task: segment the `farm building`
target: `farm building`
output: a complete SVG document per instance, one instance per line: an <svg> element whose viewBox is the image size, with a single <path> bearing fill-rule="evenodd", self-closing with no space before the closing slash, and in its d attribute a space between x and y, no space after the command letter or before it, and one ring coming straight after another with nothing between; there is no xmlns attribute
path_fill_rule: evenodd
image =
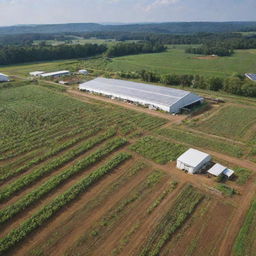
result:
<svg viewBox="0 0 256 256"><path fill-rule="evenodd" d="M189 150L188 150L184 153L177 159L177 163L176 167L179 169L188 171L188 173L193 174L200 171L200 169L201 169L208 164L211 160L212 159L210 155L208 154L195 149L190 148Z"/></svg>
<svg viewBox="0 0 256 256"><path fill-rule="evenodd" d="M256 74L249 73L245 73L245 76L249 79L253 81L256 81Z"/></svg>
<svg viewBox="0 0 256 256"><path fill-rule="evenodd" d="M52 72L48 73L44 73L40 75L40 76L44 78L49 77L58 77L68 75L70 75L70 71L66 70L64 70L62 71Z"/></svg>
<svg viewBox="0 0 256 256"><path fill-rule="evenodd" d="M4 74L0 73L0 82L6 82L10 81L8 76Z"/></svg>
<svg viewBox="0 0 256 256"><path fill-rule="evenodd" d="M153 109L153 108L163 110L167 112L176 113L180 112L181 109L203 101L203 99L197 95L187 91L176 89L153 85L146 84L127 81L121 80L101 78L96 78L96 79L89 81L79 85L79 89L85 91L102 94L110 97L114 99L119 99L128 101L146 106Z"/></svg>
<svg viewBox="0 0 256 256"><path fill-rule="evenodd" d="M80 74L87 75L89 72L87 70L81 69L83 70L79 70L78 73Z"/></svg>
<svg viewBox="0 0 256 256"><path fill-rule="evenodd" d="M223 166L220 164L216 163L212 168L208 170L208 173L212 175L217 177L221 175L224 175L228 177L229 179L234 173L234 171L227 168L228 167Z"/></svg>
<svg viewBox="0 0 256 256"><path fill-rule="evenodd" d="M43 74L45 72L43 71L33 71L35 72L30 72L29 75L32 76L36 76L37 77Z"/></svg>

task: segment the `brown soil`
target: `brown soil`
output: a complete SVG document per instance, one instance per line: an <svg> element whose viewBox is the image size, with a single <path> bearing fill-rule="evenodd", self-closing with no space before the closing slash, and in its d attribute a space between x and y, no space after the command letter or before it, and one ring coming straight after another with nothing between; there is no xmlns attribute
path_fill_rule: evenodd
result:
<svg viewBox="0 0 256 256"><path fill-rule="evenodd" d="M84 216L83 209L90 200L93 200L99 194L109 185L127 170L133 161L129 161L123 166L119 168L110 175L107 176L88 191L80 196L81 197L59 214L46 225L39 230L24 243L21 248L17 251L15 255L26 255L29 250L35 247L40 248L40 245L44 246L49 237L54 233L58 233L61 234L59 239L55 242L53 246L47 244L46 249L46 255L64 255L60 252L70 247L80 236L87 229L107 211L121 199L134 187L143 181L147 172L143 172L138 175L132 181L126 184L116 193L106 200L104 204L97 207L88 213L88 215Z"/></svg>

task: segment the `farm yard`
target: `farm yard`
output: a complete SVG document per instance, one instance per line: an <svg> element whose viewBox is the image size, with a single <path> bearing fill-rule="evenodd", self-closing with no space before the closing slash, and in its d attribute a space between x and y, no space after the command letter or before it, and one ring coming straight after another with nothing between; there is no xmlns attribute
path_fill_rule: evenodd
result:
<svg viewBox="0 0 256 256"><path fill-rule="evenodd" d="M17 77L9 88L5 86L0 87L1 114L0 119L0 228L0 255L26 255L30 256L55 255L162 255L218 255L222 256L252 254L255 247L255 238L247 239L248 230L253 233L255 207L254 198L256 170L255 139L255 101L249 107L242 96L236 104L235 97L225 98L226 102L198 115L170 115L102 97L79 92L75 87L66 88L52 82L19 81ZM221 182L204 174L200 175L190 175L175 168L175 160L190 147L196 148L211 153L215 161L219 161L235 170L235 178ZM6 67L6 71L24 79L31 68L49 70L67 65L77 65L80 61L60 62L34 64ZM234 193L227 195L218 187L230 188ZM226 126L226 119L232 125Z"/></svg>

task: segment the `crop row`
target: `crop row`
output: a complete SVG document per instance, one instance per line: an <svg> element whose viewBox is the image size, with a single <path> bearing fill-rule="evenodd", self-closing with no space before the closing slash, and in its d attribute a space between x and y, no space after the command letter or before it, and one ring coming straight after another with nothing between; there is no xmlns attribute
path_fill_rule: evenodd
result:
<svg viewBox="0 0 256 256"><path fill-rule="evenodd" d="M215 151L230 155L230 156L241 157L243 154L243 150L242 146L225 140L207 137L205 136L201 136L198 134L193 133L175 129L171 129L170 128L166 129L160 129L157 133L168 138L195 146L209 149Z"/></svg>
<svg viewBox="0 0 256 256"><path fill-rule="evenodd" d="M112 183L105 187L104 190L99 193L91 200L77 211L71 216L73 222L69 223L66 223L65 226L61 225L55 229L54 233L49 234L46 239L37 244L37 245L29 250L28 255L36 255L36 250L37 252L39 247L42 255L47 254L45 251L48 250L48 245L53 246L64 239L67 234L77 226L73 223L77 223L78 227L82 217L88 216L98 207L102 206L106 201L112 197L114 193L118 192L124 185L131 181L142 171L148 166L142 162L135 162L132 166L121 175ZM56 238L55 232L59 235ZM49 244L48 241L52 241Z"/></svg>
<svg viewBox="0 0 256 256"><path fill-rule="evenodd" d="M131 149L147 158L151 159L156 162L160 164L164 164L168 162L168 161L172 161L174 160L186 150L186 147L180 144L172 143L167 141L161 140L155 137L150 136L146 136L141 139L131 146Z"/></svg>
<svg viewBox="0 0 256 256"><path fill-rule="evenodd" d="M190 185L189 185L181 192L174 203L160 221L154 231L153 231L145 245L143 245L141 253L138 255L143 256L157 256L160 252L164 245L166 244L177 229L182 226L185 221L192 213L195 208L203 198L203 195L195 189Z"/></svg>
<svg viewBox="0 0 256 256"><path fill-rule="evenodd" d="M105 175L110 172L119 165L130 157L130 155L125 153L120 153L111 160L106 164L100 168L88 175L79 182L73 186L64 193L58 196L48 204L46 205L40 210L17 228L13 230L6 236L0 239L0 254L6 251L15 245L23 239L34 230L42 225L64 206L68 204L83 192L85 192L90 186L94 184L98 181ZM82 168L82 164L81 162L80 168Z"/></svg>
<svg viewBox="0 0 256 256"><path fill-rule="evenodd" d="M73 247L72 247L67 251L67 255L72 255L75 253L79 255L80 252L85 255L90 254L89 249L91 252L92 247L96 246L100 239L104 238L108 232L111 232L120 219L136 208L140 203L152 190L163 178L165 174L164 172L156 170L151 173L147 176L143 182L138 185L122 199L118 202L103 216L97 221L92 225L91 229L85 231Z"/></svg>
<svg viewBox="0 0 256 256"><path fill-rule="evenodd" d="M97 133L99 131L98 127L97 129L94 129L90 130L75 138L60 145L61 146L58 145L54 148L53 148L45 154L36 158L35 158L28 162L23 166L13 170L6 170L5 174L1 169L0 175L1 173L0 180L1 181L3 181L18 174L25 172L31 167L36 165L54 156L64 150L74 145L80 141L87 138L92 135Z"/></svg>
<svg viewBox="0 0 256 256"><path fill-rule="evenodd" d="M56 158L50 162L47 163L47 165L34 170L34 171L30 173L19 178L12 183L4 187L0 190L0 202L6 199L7 199L16 192L38 180L42 177L67 163L68 162L74 159L83 153L94 147L94 146L115 135L115 131L111 128L110 130L104 133L90 139L86 141L81 145L79 147L69 151L65 154Z"/></svg>
<svg viewBox="0 0 256 256"><path fill-rule="evenodd" d="M3 223L10 219L18 213L25 209L32 204L39 200L40 198L54 189L59 185L67 180L73 176L79 173L98 161L110 153L114 150L120 147L126 143L126 140L119 138L114 138L101 148L87 157L72 166L59 174L54 176L31 192L26 195L18 201L4 209L0 210L0 223Z"/></svg>

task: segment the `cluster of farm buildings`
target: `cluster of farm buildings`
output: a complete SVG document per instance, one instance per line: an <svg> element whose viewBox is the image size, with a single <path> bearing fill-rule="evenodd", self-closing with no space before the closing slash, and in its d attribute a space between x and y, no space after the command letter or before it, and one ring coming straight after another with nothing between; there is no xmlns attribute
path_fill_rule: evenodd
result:
<svg viewBox="0 0 256 256"><path fill-rule="evenodd" d="M195 149L190 148L177 159L177 162L176 167L179 169L184 170L187 172L191 174L199 173L207 169L207 173L214 176L218 177L223 175L227 177L228 178L232 177L234 173L234 171L218 163L212 164L212 157L208 154Z"/></svg>

